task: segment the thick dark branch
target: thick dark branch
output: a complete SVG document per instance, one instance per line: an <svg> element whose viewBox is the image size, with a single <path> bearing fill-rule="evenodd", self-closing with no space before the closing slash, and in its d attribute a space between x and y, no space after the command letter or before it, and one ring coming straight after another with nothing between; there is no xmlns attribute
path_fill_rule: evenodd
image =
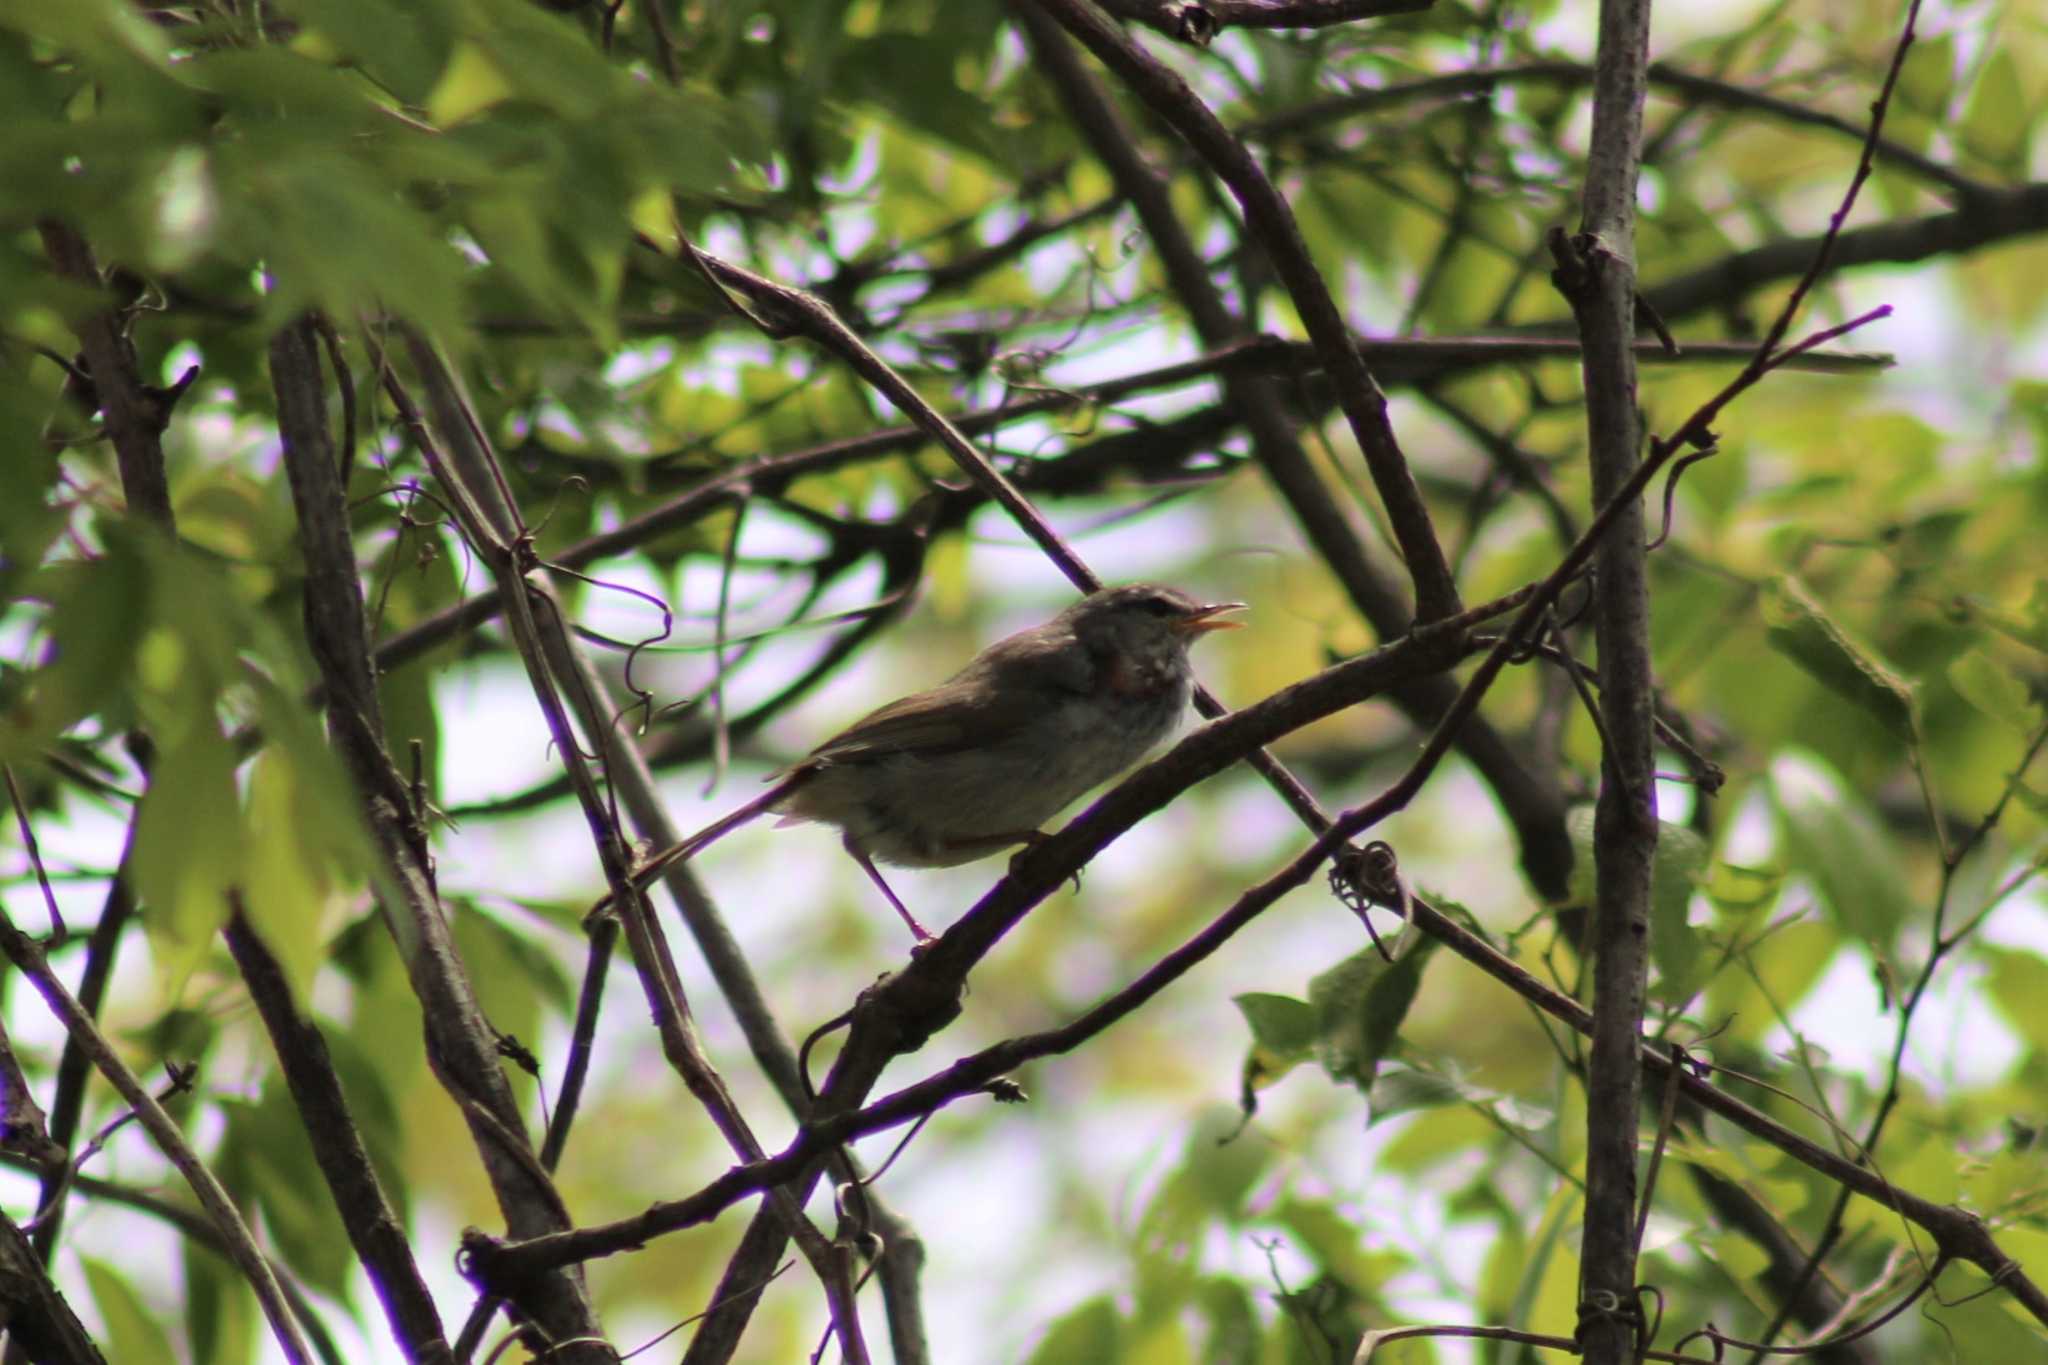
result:
<svg viewBox="0 0 2048 1365"><path fill-rule="evenodd" d="M1033 0L1017 0L1011 7L1030 36L1046 75L1058 89L1073 118L1139 216L1160 255L1168 280L1204 342L1213 349L1237 346L1244 326L1230 311L1170 201L1164 181L1146 161L1112 101L1085 69L1073 48ZM1226 401L1245 421L1256 458L1355 607L1386 640L1399 636L1407 626L1410 608L1399 586L1370 553L1338 506L1298 440L1278 385L1255 373L1225 373ZM1475 717L1460 736L1467 754L1491 785L1516 831L1530 880L1547 896L1563 893L1572 856L1564 825L1565 800L1555 781L1528 763L1485 720ZM1393 693L1398 706L1424 726L1434 725L1452 704L1456 689L1444 678L1422 676L1403 682Z"/></svg>
<svg viewBox="0 0 2048 1365"><path fill-rule="evenodd" d="M406 343L422 379L434 420L431 431L394 374L385 383L470 540L498 581L514 643L558 755L582 809L629 942L666 1059L742 1161L762 1160L765 1152L702 1045L664 936L647 903L629 884L632 854L585 750L572 726L565 694L582 693L588 740L607 761L617 744L604 701L590 691L567 632L567 616L546 580L531 568L530 533L479 421L446 362L425 338L408 329ZM797 1241L825 1288L843 1350L852 1365L865 1365L867 1357L845 1259L820 1234L797 1201L779 1189L769 1199L779 1224Z"/></svg>
<svg viewBox="0 0 2048 1365"><path fill-rule="evenodd" d="M1262 139L1296 133L1356 115L1405 106L1424 100L1465 98L1490 93L1504 86L1535 83L1590 85L1595 71L1588 63L1545 61L1453 73L1311 101L1239 128L1242 135ZM1682 94L1702 105L1763 113L1777 120L1834 132L1861 142L1866 134L1865 126L1808 104L1797 103L1739 84L1689 72L1663 62L1653 62L1648 69L1649 84ZM1960 198L1999 193L1997 189L1900 144L1880 140L1875 150L1882 161L1941 185Z"/></svg>
<svg viewBox="0 0 2048 1365"><path fill-rule="evenodd" d="M309 644L324 686L332 741L354 779L378 857L379 904L423 1009L429 1062L465 1117L512 1235L539 1235L568 1226L566 1211L526 1144L521 1115L498 1060L494 1038L455 949L435 889L430 854L406 784L386 752L370 666L363 600L335 450L330 437L317 342L311 323L301 318L272 337L270 360L285 460L307 565L305 615ZM581 1283L574 1277L554 1274L531 1283L519 1306L567 1359L599 1365L611 1357Z"/></svg>
<svg viewBox="0 0 2048 1365"><path fill-rule="evenodd" d="M1838 1319L1845 1301L1843 1294L1830 1283L1818 1279L1802 1282L1810 1257L1809 1249L1800 1244L1774 1211L1738 1183L1701 1166L1689 1165L1686 1173L1720 1222L1741 1234L1765 1253L1769 1261L1759 1277L1802 1324L1815 1330ZM1867 1338L1823 1348L1813 1354L1814 1365L1884 1365L1878 1346ZM1695 1141L1704 1139L1703 1128L1694 1126L1691 1134Z"/></svg>
<svg viewBox="0 0 2048 1365"><path fill-rule="evenodd" d="M19 1347L35 1365L105 1365L105 1360L55 1284L29 1242L13 1219L0 1213L0 1318L9 1337L10 1349Z"/></svg>
<svg viewBox="0 0 2048 1365"><path fill-rule="evenodd" d="M144 385L120 313L111 307L79 322L77 331L104 428L115 449L124 495L133 514L167 527L172 523L172 513L161 441L175 395ZM45 249L61 276L99 292L105 286L89 243L69 225L46 219L39 227Z"/></svg>
<svg viewBox="0 0 2048 1365"><path fill-rule="evenodd" d="M1182 79L1137 44L1088 0L1034 0L1133 90L1192 147L1233 192L1243 210L1247 230L1273 264L1300 315L1377 488L1415 589L1417 617L1425 621L1450 616L1458 610L1457 590L1425 505L1386 414L1386 398L1360 355L1342 315L1310 255L1290 208L1253 156Z"/></svg>
<svg viewBox="0 0 2048 1365"><path fill-rule="evenodd" d="M2048 230L2048 183L2038 183L1975 197L1955 211L1856 229L1774 241L1646 289L1645 298L1667 321L1708 310L1736 308L1749 292L1765 285L1803 276L1821 246L1832 238L1831 265L1837 269L1864 265L1904 264L1942 255L1958 254Z"/></svg>
<svg viewBox="0 0 2048 1365"><path fill-rule="evenodd" d="M300 1012L281 964L262 941L238 903L222 933L269 1034L297 1112L351 1244L371 1280L405 1360L416 1365L452 1365L454 1358L443 1332L439 1314L417 1266L404 1229L385 1194L318 1027Z"/></svg>
<svg viewBox="0 0 2048 1365"><path fill-rule="evenodd" d="M1204 46L1220 31L1229 27L1279 29L1317 28L1393 15L1422 12L1430 8L1434 0L1104 0L1102 7L1117 16L1142 23L1173 39Z"/></svg>
<svg viewBox="0 0 2048 1365"><path fill-rule="evenodd" d="M254 1292L274 1339L291 1365L307 1365L310 1357L272 1268L257 1247L252 1232L224 1188L196 1154L181 1129L121 1059L91 1019L50 968L42 946L18 929L0 908L0 949L43 999L62 1027L79 1042L95 1067L121 1097L156 1146L186 1182L225 1245L230 1259Z"/></svg>
<svg viewBox="0 0 2048 1365"><path fill-rule="evenodd" d="M1580 235L1566 242L1560 230L1553 235L1557 282L1573 309L1585 350L1582 361L1594 505L1615 507L1616 515L1595 556L1595 605L1603 744L1595 839L1596 894L1591 931L1594 1007L1587 1105L1587 1178L1578 1335L1590 1365L1633 1363L1643 1331L1635 1290L1641 1028L1648 976L1649 905L1657 837L1654 766L1654 692L1650 655L1646 538L1640 497L1621 498L1641 461L1643 442L1633 351L1635 306L1635 208L1646 86L1651 0L1602 0L1591 140Z"/></svg>

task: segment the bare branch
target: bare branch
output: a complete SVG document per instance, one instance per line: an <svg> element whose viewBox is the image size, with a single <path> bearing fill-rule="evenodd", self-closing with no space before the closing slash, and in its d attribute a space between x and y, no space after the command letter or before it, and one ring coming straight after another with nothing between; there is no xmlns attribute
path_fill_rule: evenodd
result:
<svg viewBox="0 0 2048 1365"><path fill-rule="evenodd" d="M276 1279L233 1201L186 1141L183 1132L113 1050L90 1017L50 968L41 946L17 928L4 908L0 908L0 949L43 998L52 1013L135 1114L155 1144L186 1181L228 1249L230 1259L250 1285L284 1357L294 1365L309 1365L310 1357Z"/></svg>
<svg viewBox="0 0 2048 1365"><path fill-rule="evenodd" d="M1204 47L1224 28L1320 28L1367 19L1426 11L1434 0L1104 0L1102 7L1108 12L1146 25L1173 39Z"/></svg>
<svg viewBox="0 0 2048 1365"><path fill-rule="evenodd" d="M1350 330L1309 254L1291 209L1250 153L1185 82L1111 23L1089 0L1034 0L1131 88L1194 149L1231 190L1244 211L1246 229L1272 261L1306 327L1380 495L1415 589L1417 617L1425 622L1456 614L1458 592L1426 508L1386 414L1386 398L1352 341Z"/></svg>
<svg viewBox="0 0 2048 1365"><path fill-rule="evenodd" d="M568 1224L561 1201L525 1145L521 1117L498 1060L494 1040L453 944L436 889L426 834L413 812L410 787L386 752L364 621L364 602L327 418L315 329L303 318L273 336L270 357L285 459L306 558L306 618L310 649L321 670L332 741L355 782L379 860L379 905L424 1011L429 1062L464 1114L509 1230L556 1231ZM575 1277L553 1275L521 1285L520 1309L567 1361L599 1363L610 1355L583 1287Z"/></svg>
<svg viewBox="0 0 2048 1365"><path fill-rule="evenodd" d="M1587 1103L1587 1193L1581 1264L1578 1336L1590 1365L1628 1365L1648 1338L1635 1287L1640 1084L1638 1058L1648 973L1649 905L1658 829L1653 755L1655 697L1650 654L1647 555L1640 497L1618 498L1642 459L1643 428L1637 400L1633 344L1636 314L1635 209L1647 76L1651 0L1602 0L1600 14L1591 141L1580 234L1569 241L1553 229L1554 278L1572 308L1581 336L1593 498L1617 512L1595 556L1595 613L1603 745L1594 850L1596 892L1591 931L1594 1009Z"/></svg>

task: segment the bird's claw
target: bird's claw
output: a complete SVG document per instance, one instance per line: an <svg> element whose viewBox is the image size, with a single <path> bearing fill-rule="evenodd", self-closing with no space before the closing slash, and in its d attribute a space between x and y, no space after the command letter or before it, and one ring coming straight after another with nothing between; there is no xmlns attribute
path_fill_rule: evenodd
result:
<svg viewBox="0 0 2048 1365"><path fill-rule="evenodd" d="M1019 861L1033 852L1053 837L1041 831L1033 830L1017 836L1024 846L1011 855L1008 865L1008 872L1012 875L1017 874ZM1077 893L1081 890L1082 869L1077 867L1071 874L1070 878Z"/></svg>

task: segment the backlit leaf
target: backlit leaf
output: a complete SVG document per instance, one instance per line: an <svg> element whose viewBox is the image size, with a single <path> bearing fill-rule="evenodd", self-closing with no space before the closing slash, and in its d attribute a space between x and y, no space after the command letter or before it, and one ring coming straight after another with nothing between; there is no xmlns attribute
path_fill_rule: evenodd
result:
<svg viewBox="0 0 2048 1365"><path fill-rule="evenodd" d="M1788 874L1808 880L1837 922L1881 955L1888 949L1899 929L1918 908L1909 880L1879 822L1859 795L1816 759L1788 756L1772 764L1771 792L1785 842Z"/></svg>
<svg viewBox="0 0 2048 1365"><path fill-rule="evenodd" d="M1910 743L1915 736L1914 699L1911 685L1868 646L1853 639L1797 579L1788 575L1775 581L1763 600L1768 638L1772 646L1837 695L1862 710L1900 741Z"/></svg>

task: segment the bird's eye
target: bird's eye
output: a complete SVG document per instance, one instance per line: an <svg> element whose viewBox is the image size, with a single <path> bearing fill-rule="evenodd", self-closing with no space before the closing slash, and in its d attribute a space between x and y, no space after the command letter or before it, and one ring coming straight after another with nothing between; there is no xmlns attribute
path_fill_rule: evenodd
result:
<svg viewBox="0 0 2048 1365"><path fill-rule="evenodd" d="M1179 614L1178 607L1171 601L1163 597L1151 597L1144 604L1144 609L1150 614L1160 617L1165 617Z"/></svg>

